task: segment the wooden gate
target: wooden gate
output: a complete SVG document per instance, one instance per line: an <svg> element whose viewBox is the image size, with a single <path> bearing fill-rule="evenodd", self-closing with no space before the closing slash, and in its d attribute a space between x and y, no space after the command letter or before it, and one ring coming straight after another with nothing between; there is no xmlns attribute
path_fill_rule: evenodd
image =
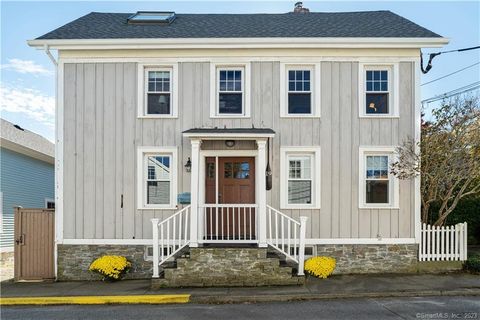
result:
<svg viewBox="0 0 480 320"><path fill-rule="evenodd" d="M41 280L54 279L54 209L37 209L15 208L14 223L15 223L14 264L14 277L15 281L24 280Z"/></svg>

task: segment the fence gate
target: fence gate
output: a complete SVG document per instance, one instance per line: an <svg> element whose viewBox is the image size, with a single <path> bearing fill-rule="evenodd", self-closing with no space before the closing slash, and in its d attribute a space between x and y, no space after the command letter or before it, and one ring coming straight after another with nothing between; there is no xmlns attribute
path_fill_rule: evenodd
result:
<svg viewBox="0 0 480 320"><path fill-rule="evenodd" d="M15 281L24 280L39 280L54 279L54 209L37 209L15 208L14 223L15 223L14 244L14 277Z"/></svg>

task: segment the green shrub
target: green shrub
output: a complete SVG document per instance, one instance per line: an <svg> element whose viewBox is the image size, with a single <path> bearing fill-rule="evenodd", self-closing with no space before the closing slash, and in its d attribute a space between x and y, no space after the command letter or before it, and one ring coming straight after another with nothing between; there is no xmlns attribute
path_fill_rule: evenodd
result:
<svg viewBox="0 0 480 320"><path fill-rule="evenodd" d="M465 262L464 264L464 268L468 271L478 273L480 273L480 255L478 254L476 254L469 257L468 258Z"/></svg>

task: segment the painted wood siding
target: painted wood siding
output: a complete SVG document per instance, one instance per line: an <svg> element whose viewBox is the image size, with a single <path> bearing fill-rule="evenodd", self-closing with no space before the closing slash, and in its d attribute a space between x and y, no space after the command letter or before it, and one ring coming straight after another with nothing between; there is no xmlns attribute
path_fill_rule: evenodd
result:
<svg viewBox="0 0 480 320"><path fill-rule="evenodd" d="M190 174L186 173L183 166L190 154L190 140L182 138L182 131L200 126L237 127L267 127L275 129L276 136L273 140L273 189L267 193L267 203L276 208L280 206L279 173L280 146L321 146L321 210L281 210L296 218L303 214L309 217L307 236L314 238L377 238L414 237L414 181L400 182L400 209L358 209L359 145L398 145L403 139L414 135L414 63L401 61L399 69L400 118L382 119L367 119L358 117L358 77L359 67L357 62L321 62L321 119L296 119L280 118L280 62L251 62L251 78L247 83L251 89L251 119L210 119L210 64L206 62L179 62L179 102L178 119L139 119L136 114L137 63L107 63L65 64L64 75L64 238L145 239L151 237L151 218L167 218L174 210L136 210L136 151L138 146L178 146L178 193L189 191ZM223 147L217 143L210 143L202 148L216 149ZM237 148L248 148L247 142ZM120 207L122 194L125 206Z"/></svg>
<svg viewBox="0 0 480 320"><path fill-rule="evenodd" d="M2 211L3 213L3 229L0 234L0 248L13 247L14 229L14 206L20 206L27 208L45 208L45 199L54 199L54 165L50 164L4 148L0 148L0 190L3 195Z"/></svg>

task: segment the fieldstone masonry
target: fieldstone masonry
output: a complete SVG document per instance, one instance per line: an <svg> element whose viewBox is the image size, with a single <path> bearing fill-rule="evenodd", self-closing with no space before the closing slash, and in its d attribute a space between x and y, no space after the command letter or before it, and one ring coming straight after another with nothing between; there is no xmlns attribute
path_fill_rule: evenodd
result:
<svg viewBox="0 0 480 320"><path fill-rule="evenodd" d="M418 245L412 244L372 245L317 245L317 255L334 257L337 262L336 268L334 274L384 273L399 273L416 272L418 256Z"/></svg>
<svg viewBox="0 0 480 320"><path fill-rule="evenodd" d="M299 277L292 275L292 267L280 266L280 259L267 257L267 248L190 248L190 258L178 258L176 268L165 268L163 279L153 279L152 284L152 288L170 287L204 287L227 286L258 286L281 285L292 285L303 284L304 277Z"/></svg>
<svg viewBox="0 0 480 320"><path fill-rule="evenodd" d="M130 272L126 275L125 279L150 279L152 275L152 261L145 261L144 256L145 246L141 245L58 245L58 269L57 278L62 281L73 280L101 280L102 276L88 271L90 264L96 259L104 255L119 255L124 256L133 264Z"/></svg>
<svg viewBox="0 0 480 320"><path fill-rule="evenodd" d="M165 268L164 278L154 280L155 287L172 286L251 286L297 284L303 282L303 277L292 276L292 267L281 266L278 257L267 256L267 249L259 248L190 248L190 256L177 257L176 268ZM317 255L331 256L337 260L337 267L333 274L374 273L392 273L415 272L417 267L418 246L414 244L378 245L317 245ZM132 264L132 270L126 275L126 279L151 279L152 273L152 261L146 261L144 256L145 246L139 245L58 245L58 280L100 280L101 276L88 271L90 264L97 258L103 255L124 255Z"/></svg>

